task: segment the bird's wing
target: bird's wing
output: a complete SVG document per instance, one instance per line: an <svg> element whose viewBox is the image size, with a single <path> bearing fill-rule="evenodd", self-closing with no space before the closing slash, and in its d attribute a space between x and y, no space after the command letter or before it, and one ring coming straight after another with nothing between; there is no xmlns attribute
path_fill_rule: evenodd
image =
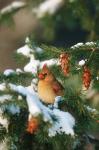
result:
<svg viewBox="0 0 99 150"><path fill-rule="evenodd" d="M53 89L56 94L57 94L64 89L62 85L57 81L53 82Z"/></svg>

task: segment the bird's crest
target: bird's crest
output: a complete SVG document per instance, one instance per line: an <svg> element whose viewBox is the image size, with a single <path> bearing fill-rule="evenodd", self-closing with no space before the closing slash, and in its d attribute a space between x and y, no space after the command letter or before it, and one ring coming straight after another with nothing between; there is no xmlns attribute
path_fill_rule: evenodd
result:
<svg viewBox="0 0 99 150"><path fill-rule="evenodd" d="M43 67L43 69L46 69L47 68L47 64L44 64Z"/></svg>
<svg viewBox="0 0 99 150"><path fill-rule="evenodd" d="M49 70L49 69L47 65L48 64L44 64L42 70Z"/></svg>

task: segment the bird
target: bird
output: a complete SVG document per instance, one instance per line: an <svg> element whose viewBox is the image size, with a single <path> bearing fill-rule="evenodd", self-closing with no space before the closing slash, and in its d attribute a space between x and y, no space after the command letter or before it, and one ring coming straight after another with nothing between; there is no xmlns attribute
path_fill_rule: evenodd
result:
<svg viewBox="0 0 99 150"><path fill-rule="evenodd" d="M42 101L47 104L54 104L55 98L55 97L59 96L63 96L64 94L64 89L63 87L55 77L48 66L45 64L44 65L41 71L38 75L39 80L38 83L38 95L41 101Z"/></svg>

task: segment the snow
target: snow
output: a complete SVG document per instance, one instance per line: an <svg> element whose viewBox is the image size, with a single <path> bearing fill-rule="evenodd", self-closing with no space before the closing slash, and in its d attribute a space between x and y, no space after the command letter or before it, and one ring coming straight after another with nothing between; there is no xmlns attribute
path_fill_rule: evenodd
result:
<svg viewBox="0 0 99 150"><path fill-rule="evenodd" d="M26 88L31 92L35 92L33 91L37 92L37 86L38 80L39 79L35 78L31 81L31 85L27 87Z"/></svg>
<svg viewBox="0 0 99 150"><path fill-rule="evenodd" d="M80 60L82 61L79 61L78 65L79 63L79 66L84 66L85 64L85 60Z"/></svg>
<svg viewBox="0 0 99 150"><path fill-rule="evenodd" d="M22 96L20 94L18 97L18 100L22 100Z"/></svg>
<svg viewBox="0 0 99 150"><path fill-rule="evenodd" d="M13 114L14 114L18 113L19 115L20 111L20 108L19 107L12 104L6 109L8 110Z"/></svg>
<svg viewBox="0 0 99 150"><path fill-rule="evenodd" d="M38 93L32 92L28 89L22 86L17 86L13 84L9 84L10 88L15 91L25 96L26 96L27 103L29 108L29 112L34 116L39 116L37 115L41 114L41 110L43 114L44 114L44 118L47 118L45 116L48 116L48 118L51 119L50 115L48 113L47 115L45 109L42 109L46 107L44 106L43 105L40 101L37 94ZM48 119L44 119L46 120L48 120Z"/></svg>
<svg viewBox="0 0 99 150"><path fill-rule="evenodd" d="M31 82L31 84L27 87L22 86L9 83L9 86L11 90L16 92L20 95L18 99L24 100L22 98L22 96L25 96L27 101L28 109L30 116L32 116L36 117L40 115L41 117L42 115L42 119L44 122L48 122L50 125L48 129L48 134L50 137L54 136L58 133L59 134L66 133L64 134L69 134L73 136L75 135L73 127L75 126L75 119L69 112L65 112L59 109L58 106L59 102L62 101L62 97L61 96L57 96L53 105L45 106L40 100L37 91L37 86L38 80L36 76ZM38 70L41 69L44 65L45 64L50 67L51 66L55 65L59 65L59 59L51 59L43 61L37 60L35 59L34 54L35 51L39 53L41 53L44 51L40 48L38 47L36 48L35 46L35 50L30 48L27 44L25 45L17 50L17 54L21 54L29 58L29 62L24 66L24 71L34 73L32 74L37 75ZM13 73L22 73L23 71L17 67L16 72L10 69L7 70L3 73L8 76ZM19 107L12 105L9 108L8 106L9 111L13 114L15 113L19 113L20 111ZM11 99L10 95L5 95L0 97L2 102L7 99ZM85 64L86 60L81 59L78 63L79 66L83 66ZM84 45L83 43L79 43L73 46L75 47L72 48L77 48ZM0 83L0 88L1 90L5 90L6 85L3 83L1 85ZM28 37L25 42L29 43L30 42ZM90 94L91 93L87 91L87 97L89 93ZM53 120L53 117L57 118L55 119L57 120ZM88 108L90 112L92 110ZM94 95L94 90L93 93Z"/></svg>
<svg viewBox="0 0 99 150"><path fill-rule="evenodd" d="M39 47L36 47L36 52L40 54L43 53L43 49Z"/></svg>
<svg viewBox="0 0 99 150"><path fill-rule="evenodd" d="M11 69L7 69L4 71L4 75L7 76L8 76L15 73L15 71Z"/></svg>
<svg viewBox="0 0 99 150"><path fill-rule="evenodd" d="M0 96L0 103L2 103L6 101L7 100L11 100L12 98L12 96L7 94L5 95Z"/></svg>
<svg viewBox="0 0 99 150"><path fill-rule="evenodd" d="M40 67L41 69L44 65L45 64L50 67L51 66L59 64L58 63L58 59L49 59L51 60L47 60L40 62Z"/></svg>
<svg viewBox="0 0 99 150"><path fill-rule="evenodd" d="M29 63L27 63L24 67L24 71L26 72L30 72L34 74L37 74L38 70L42 68L44 65L45 64L47 64L47 66L51 66L56 64L57 66L58 62L58 59L52 59L44 61L39 62L41 61L37 60L35 60L34 56L32 57L31 55Z"/></svg>
<svg viewBox="0 0 99 150"><path fill-rule="evenodd" d="M24 66L24 70L25 72L29 72L35 74L37 74L38 70L42 68L44 64L47 64L47 66L58 65L59 65L59 60L57 59L52 59L43 61L35 60L35 57L33 53L36 51L36 52L40 54L43 53L43 49L42 49L39 47L35 47L35 50L30 48L31 47L29 47L27 42L30 42L30 40L28 36L25 41L27 44L17 50L17 53L20 54L21 54L29 58L29 62Z"/></svg>
<svg viewBox="0 0 99 150"><path fill-rule="evenodd" d="M87 110L92 113L97 113L97 110L94 108L90 108L92 107L87 106Z"/></svg>
<svg viewBox="0 0 99 150"><path fill-rule="evenodd" d="M3 117L3 111L6 109L10 111L8 112L11 112L13 114L19 113L20 112L20 108L17 106L15 106L12 104L8 106L5 106L2 110L0 107L0 123L4 128L5 126L6 130L8 130L8 126L9 122L7 118L5 117ZM4 94L6 95L1 95L0 98L0 103L3 103L7 100L11 100L12 98L12 96L8 94ZM4 88L3 90L5 90Z"/></svg>
<svg viewBox="0 0 99 150"><path fill-rule="evenodd" d="M58 60L56 59L52 59L40 62L39 60L35 60L35 59L31 57L29 63L25 65L27 66L24 67L24 71L26 72L30 72L34 74L35 74L39 71L37 70L40 69L44 66L45 63L47 66L51 66L56 64L57 65Z"/></svg>
<svg viewBox="0 0 99 150"><path fill-rule="evenodd" d="M33 92L32 93L30 87L29 89L19 85L19 86L13 84L9 84L10 88L15 91L22 95L26 96L26 98L28 106L29 111L31 115L36 117L40 115L42 116L44 122L49 122L51 124L51 128L50 126L48 132L49 136L54 136L58 133L57 132L60 134L64 132L64 133L74 135L74 131L73 128L75 124L75 120L73 116L70 113L62 111L58 109L54 108L53 110L43 104L42 103L39 99L38 95L35 91ZM56 116L54 117L58 119L57 120L56 122L54 121L52 116ZM59 98L56 98L56 104L58 99L59 101ZM58 108L58 105L57 106Z"/></svg>
<svg viewBox="0 0 99 150"><path fill-rule="evenodd" d="M18 73L23 73L23 71L19 68L17 68L16 71Z"/></svg>
<svg viewBox="0 0 99 150"><path fill-rule="evenodd" d="M9 125L7 118L3 117L3 112L1 108L0 109L0 124L4 127L5 127L7 131L8 129L8 123Z"/></svg>
<svg viewBox="0 0 99 150"><path fill-rule="evenodd" d="M67 112L60 111L59 109L53 109L53 113L58 119L59 120L55 123L53 125L49 130L49 136L51 137L56 135L57 133L62 134L62 133L74 135L74 131L73 128L75 124L75 120L71 114Z"/></svg>
<svg viewBox="0 0 99 150"><path fill-rule="evenodd" d="M17 67L15 72L13 69L6 69L3 74L6 76L9 76L13 74L15 75L16 74L17 75L21 73L25 73L19 68L18 69Z"/></svg>
<svg viewBox="0 0 99 150"><path fill-rule="evenodd" d="M73 49L78 48L84 45L83 43L79 43L75 44L75 45L71 47Z"/></svg>
<svg viewBox="0 0 99 150"><path fill-rule="evenodd" d="M4 71L4 75L7 76L9 76L13 74L19 74L24 72L19 68L17 68L15 72L13 69L7 69Z"/></svg>
<svg viewBox="0 0 99 150"><path fill-rule="evenodd" d="M37 116L41 114L41 110L39 106L40 102L39 104L38 97L35 95L34 94L32 98L32 94L28 94L30 95L27 95L27 102L29 107L29 111L33 116ZM32 100L33 98L34 100L35 101Z"/></svg>
<svg viewBox="0 0 99 150"><path fill-rule="evenodd" d="M47 15L47 13L51 15L55 13L59 7L63 4L64 0L47 0L45 1L38 6L38 7L33 9L33 11L36 15L38 18L42 18L46 13Z"/></svg>
<svg viewBox="0 0 99 150"><path fill-rule="evenodd" d="M96 80L99 80L99 76L98 77L97 75Z"/></svg>
<svg viewBox="0 0 99 150"><path fill-rule="evenodd" d="M6 88L6 84L5 83L1 83L0 86L0 91L4 91Z"/></svg>
<svg viewBox="0 0 99 150"><path fill-rule="evenodd" d="M6 127L4 128L8 129L8 121L6 117L5 119L2 115L2 118L0 115L0 124L4 126L2 127Z"/></svg>
<svg viewBox="0 0 99 150"><path fill-rule="evenodd" d="M30 43L30 41L29 37L26 37L25 42L26 44Z"/></svg>
<svg viewBox="0 0 99 150"><path fill-rule="evenodd" d="M43 52L43 49L39 47L35 47L35 51L40 54ZM26 45L32 44L31 43L31 41L29 37L26 37L25 41ZM34 52L33 48L32 51Z"/></svg>
<svg viewBox="0 0 99 150"><path fill-rule="evenodd" d="M38 81L37 77L36 79L35 77L32 81L33 84L37 85Z"/></svg>
<svg viewBox="0 0 99 150"><path fill-rule="evenodd" d="M97 43L95 42L86 42L85 45L89 46L93 46Z"/></svg>
<svg viewBox="0 0 99 150"><path fill-rule="evenodd" d="M55 102L53 106L48 106L48 107L43 104L40 100L37 91L37 82L38 82L37 78L34 78L32 81L30 86L26 87L20 86L21 85L17 86L12 84L9 85L11 89L25 96L26 96L26 100L27 102L30 115L37 117L39 115L41 115L44 122L49 122L51 125L48 130L48 135L50 136L54 136L58 133L60 134L62 133L74 135L74 131L73 128L75 124L75 120L73 116L70 113L62 111L58 109L58 104L62 99L63 98L59 96L55 98ZM53 65L57 65L59 64L59 60L57 59L51 59L43 61L35 60L35 58L33 54L30 53L34 51L35 50L31 50L28 46L29 45L25 46L17 50L18 53L20 53L25 56L30 58L29 62L24 66L24 71L26 72L30 72L34 74L38 74L37 73L40 68L41 70L45 63L49 67ZM35 49L38 53L43 52L43 50L38 48L40 50ZM27 38L26 41L26 43L30 43L29 38ZM54 121L53 118L54 116L57 120L58 121Z"/></svg>
<svg viewBox="0 0 99 150"><path fill-rule="evenodd" d="M86 42L85 44L83 43L78 43L72 46L71 48L73 49L78 48L84 46L95 46L96 44L96 42Z"/></svg>
<svg viewBox="0 0 99 150"><path fill-rule="evenodd" d="M3 8L3 10L2 8L0 12L1 14L1 15L12 12L12 11L25 6L26 4L25 3L21 1L22 2L15 1L13 2L9 5Z"/></svg>
<svg viewBox="0 0 99 150"><path fill-rule="evenodd" d="M29 63L25 65L27 66L24 67L24 71L26 72L30 72L34 74L38 73L37 72L38 67L39 68L40 61L39 60L35 60L33 57L31 57Z"/></svg>
<svg viewBox="0 0 99 150"><path fill-rule="evenodd" d="M54 106L56 108L58 108L58 104L61 100L62 102L62 97L61 96L57 96L55 99Z"/></svg>
<svg viewBox="0 0 99 150"><path fill-rule="evenodd" d="M8 141L6 137L1 143L0 141L0 150L7 150L8 148Z"/></svg>
<svg viewBox="0 0 99 150"><path fill-rule="evenodd" d="M34 53L33 55L34 51L35 50L31 49L26 43L26 45L18 49L17 52L19 54L21 54L31 59L29 61L24 67L24 71L27 72L29 72L35 74L37 74L39 68L40 70L42 68L44 64L45 64L49 65L47 66L58 65L59 60L57 59L53 59L47 60L40 62L39 60L35 60ZM36 46L35 51L38 53L42 53L43 51L41 48L37 47ZM30 42L29 41L29 38L27 37L26 41Z"/></svg>
<svg viewBox="0 0 99 150"><path fill-rule="evenodd" d="M31 56L31 52L33 52L33 51L27 44L17 50L17 53L21 54L27 57L30 57Z"/></svg>

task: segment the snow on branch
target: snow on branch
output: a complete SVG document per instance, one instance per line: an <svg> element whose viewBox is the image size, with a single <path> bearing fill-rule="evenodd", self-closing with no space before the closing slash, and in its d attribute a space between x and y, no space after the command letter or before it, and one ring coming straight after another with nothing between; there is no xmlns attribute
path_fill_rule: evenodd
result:
<svg viewBox="0 0 99 150"><path fill-rule="evenodd" d="M33 54L35 51L35 50L30 48L28 45L26 45L22 47L17 50L17 53L25 56L31 59L29 61L24 67L24 71L26 72L30 72L34 74L36 74L39 68L40 69L41 69L45 63L46 64L48 65L46 66L58 65L59 64L59 60L57 59L52 59L43 61L35 60L34 54ZM39 52L40 53L44 51L40 48L38 47L37 46L36 51Z"/></svg>
<svg viewBox="0 0 99 150"><path fill-rule="evenodd" d="M91 47L96 45L96 42L87 42L85 43L78 43L72 46L71 48L73 49L85 47L86 46L90 46L88 47L92 46Z"/></svg>
<svg viewBox="0 0 99 150"><path fill-rule="evenodd" d="M11 100L12 98L12 96L8 94L7 94L0 96L0 103L2 103L6 101L7 100Z"/></svg>
<svg viewBox="0 0 99 150"><path fill-rule="evenodd" d="M57 11L58 8L60 8L64 1L65 0L47 0L45 1L38 6L38 7L33 9L33 11L36 15L39 19L40 18L44 17L44 15L48 13L48 14L52 15L53 14Z"/></svg>
<svg viewBox="0 0 99 150"><path fill-rule="evenodd" d="M26 4L27 3L20 1L21 2L17 1L16 1L14 2L13 2L9 5L5 7L2 9L1 8L0 14L3 15L7 13L10 13L14 10L24 7Z"/></svg>
<svg viewBox="0 0 99 150"><path fill-rule="evenodd" d="M54 136L58 133L60 134L62 133L74 135L74 131L73 128L75 124L75 120L73 116L70 113L62 111L57 108L52 109L46 106L40 101L38 96L37 93L33 92L27 88L24 87L19 85L19 86L13 84L9 84L9 85L11 89L12 90L18 92L18 93L23 95L27 97L26 98L28 106L29 111L31 115L37 117L39 115L41 115L44 122L48 122L52 125L51 126L48 130L49 137L50 136ZM57 118L55 122L53 119L53 117ZM56 99L57 101L57 98Z"/></svg>
<svg viewBox="0 0 99 150"><path fill-rule="evenodd" d="M4 128L8 129L8 122L7 118L3 117L3 112L1 108L0 109L0 124L4 126L2 127L6 127Z"/></svg>
<svg viewBox="0 0 99 150"><path fill-rule="evenodd" d="M24 45L24 46L18 49L17 52L18 53L23 55L27 57L30 57L31 56L31 52L33 52L33 48L32 50L28 45Z"/></svg>
<svg viewBox="0 0 99 150"><path fill-rule="evenodd" d="M35 74L39 71L37 70L42 68L44 64L47 64L47 66L59 65L59 59L53 59L55 58L48 60L43 61L37 60L35 60L35 56L34 55L35 51L38 53L43 53L43 49L39 48L40 47L35 48L35 50L29 47L29 45L28 45L30 42L29 38L27 37L25 42L26 44L26 45L18 49L17 52L19 54L21 54L31 59L29 61L24 67L24 71L26 72L30 72L34 74ZM83 43L78 43L75 45L71 47L71 49L84 48L86 47L84 46L92 47L90 46L94 47L96 44L96 42L86 42L85 44ZM79 64L77 65L81 67L84 66L87 61L87 59L83 60L81 60L77 63ZM81 69L78 67L77 67L77 69Z"/></svg>
<svg viewBox="0 0 99 150"><path fill-rule="evenodd" d="M15 71L11 69L7 69L4 71L4 75L7 76L12 75L10 74L15 74Z"/></svg>
<svg viewBox="0 0 99 150"><path fill-rule="evenodd" d="M2 91L6 90L6 84L5 83L1 83L0 86L0 91Z"/></svg>
<svg viewBox="0 0 99 150"><path fill-rule="evenodd" d="M40 70L42 68L44 64L47 64L47 66L51 66L59 63L57 63L58 61L58 59L52 59L40 62L39 60L36 60L32 57L31 56L29 63L25 65L27 66L24 66L24 71L26 72L30 72L34 74L36 74L39 68Z"/></svg>

